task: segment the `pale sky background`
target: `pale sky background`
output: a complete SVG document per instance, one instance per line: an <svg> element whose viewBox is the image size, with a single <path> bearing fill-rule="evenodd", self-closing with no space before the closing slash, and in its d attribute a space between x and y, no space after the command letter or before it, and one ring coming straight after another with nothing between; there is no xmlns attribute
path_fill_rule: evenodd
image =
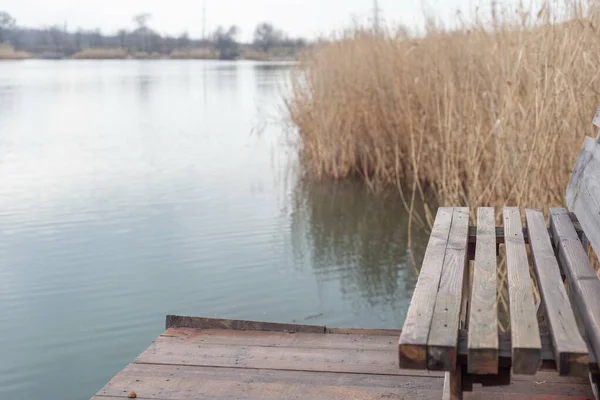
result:
<svg viewBox="0 0 600 400"><path fill-rule="evenodd" d="M0 10L10 12L20 26L38 27L67 24L68 30L100 28L105 33L112 33L122 28L133 29L132 16L144 12L153 14L149 26L162 34L178 35L187 30L192 37L201 37L202 29L203 0L1 0ZM294 37L315 38L352 25L353 21L370 23L374 0L205 0L207 12L207 32L219 25L238 25L241 29L240 39L247 41L251 39L254 28L258 22L267 21ZM458 8L467 13L478 6L489 9L490 0L378 0L382 18L390 26L401 22L411 28L422 26L425 12L436 15L445 21L452 21ZM511 0L505 0L500 3L515 2Z"/></svg>

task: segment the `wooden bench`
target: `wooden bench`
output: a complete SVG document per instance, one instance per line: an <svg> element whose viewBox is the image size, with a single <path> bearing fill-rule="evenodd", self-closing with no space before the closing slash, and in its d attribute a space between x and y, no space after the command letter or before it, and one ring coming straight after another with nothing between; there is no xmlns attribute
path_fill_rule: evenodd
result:
<svg viewBox="0 0 600 400"><path fill-rule="evenodd" d="M496 210L492 208L475 209L476 226L469 226L470 209L461 207L441 207L437 212L417 283L399 341L399 368L438 371L446 371L445 398L452 399L462 398L462 381L484 376L488 383L510 382L510 374L532 375L542 368L555 368L560 376L589 376L597 400L599 373L597 358L600 354L600 282L587 253L589 240L596 254L600 254L600 141L587 137L571 176L566 195L568 209L552 208L548 211L548 225L542 210L505 207L502 211L503 227L495 227ZM505 248L507 277L510 332L498 332L498 253L500 244ZM541 299L536 303L534 280Z"/></svg>

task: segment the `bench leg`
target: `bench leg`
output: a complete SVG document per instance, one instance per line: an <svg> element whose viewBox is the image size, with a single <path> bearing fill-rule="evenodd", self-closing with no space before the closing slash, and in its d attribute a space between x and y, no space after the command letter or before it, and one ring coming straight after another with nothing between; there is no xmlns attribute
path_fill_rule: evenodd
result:
<svg viewBox="0 0 600 400"><path fill-rule="evenodd" d="M595 400L600 400L600 374L589 373L589 378L594 396Z"/></svg>
<svg viewBox="0 0 600 400"><path fill-rule="evenodd" d="M444 382L442 400L462 400L462 369L459 364L454 372L446 372Z"/></svg>

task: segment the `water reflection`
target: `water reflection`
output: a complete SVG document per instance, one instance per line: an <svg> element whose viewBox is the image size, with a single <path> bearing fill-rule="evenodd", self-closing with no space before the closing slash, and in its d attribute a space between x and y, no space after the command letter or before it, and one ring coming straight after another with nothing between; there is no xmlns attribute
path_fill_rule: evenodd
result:
<svg viewBox="0 0 600 400"><path fill-rule="evenodd" d="M13 106L14 99L16 90L17 89L9 85L2 85L0 81L0 114L6 113L10 112Z"/></svg>
<svg viewBox="0 0 600 400"><path fill-rule="evenodd" d="M308 262L315 271L317 278L321 280L340 279L340 289L345 297L358 295L371 307L379 305L399 306L409 301L417 277L408 248L408 215L398 197L397 193L389 192L374 194L359 184L329 182L320 184L301 182L294 191L292 203L292 240L294 244L294 254L299 264L304 265ZM413 240L418 243L424 243L426 236L424 232L417 231ZM418 260L424 251L423 246L417 245L413 249ZM309 254L309 261L304 258Z"/></svg>
<svg viewBox="0 0 600 400"><path fill-rule="evenodd" d="M295 157L280 145L287 140L279 111L287 84L287 66L245 62L219 63L208 61L125 61L81 61L0 63L0 89L0 111L0 305L0 338L11 344L0 359L0 399L37 398L41 392L48 398L74 399L89 398L149 344L162 330L165 314L174 313L214 317L322 324L343 327L398 328L402 325L416 276L407 251L406 215L395 193L374 195L358 185L297 183ZM63 321L72 322L66 331Z"/></svg>
<svg viewBox="0 0 600 400"><path fill-rule="evenodd" d="M256 89L266 94L273 95L280 95L286 89L282 86L282 82L285 82L285 78L289 75L290 69L292 65L288 63L266 64L254 64L253 69L255 76Z"/></svg>
<svg viewBox="0 0 600 400"><path fill-rule="evenodd" d="M223 91L235 91L238 84L238 80L241 73L248 72L248 69L239 70L239 63L226 63L218 68L219 74L212 74L215 78L216 89ZM210 63L205 66L210 70L214 70L214 68Z"/></svg>

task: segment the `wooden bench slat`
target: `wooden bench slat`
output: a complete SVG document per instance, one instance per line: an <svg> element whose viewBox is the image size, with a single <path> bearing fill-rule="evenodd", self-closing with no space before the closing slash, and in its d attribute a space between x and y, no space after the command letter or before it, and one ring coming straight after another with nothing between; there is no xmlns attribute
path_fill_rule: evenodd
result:
<svg viewBox="0 0 600 400"><path fill-rule="evenodd" d="M468 372L472 374L498 374L498 357L499 341L498 337L497 288L496 237L495 222L495 213L494 208L479 208L477 215L477 241L475 253L475 262L474 266L468 336Z"/></svg>
<svg viewBox="0 0 600 400"><path fill-rule="evenodd" d="M567 210L563 208L550 208L550 227L554 241L554 245L558 251L558 256L565 273L570 280L589 279L595 279L597 276L577 233Z"/></svg>
<svg viewBox="0 0 600 400"><path fill-rule="evenodd" d="M499 358L498 356L499 371L503 368L510 368L512 364L511 332L499 332ZM556 370L557 366L554 356L554 351L550 335L546 333L542 333L540 338L542 346L541 356L542 364L539 370ZM459 356L458 363L461 365L468 365L468 330L461 330L459 338L459 347L458 352ZM589 355L589 368L591 372L599 374L600 370L597 361L592 351ZM564 377L564 379L571 379L574 377Z"/></svg>
<svg viewBox="0 0 600 400"><path fill-rule="evenodd" d="M505 242L504 237L504 227L500 226L495 227L496 243L498 244L502 244ZM477 240L477 226L469 226L469 244L475 244ZM582 233L583 230L575 215L576 214L569 214L569 216L573 222L573 225L578 234ZM529 240L528 235L526 228L523 228L523 233L526 244Z"/></svg>
<svg viewBox="0 0 600 400"><path fill-rule="evenodd" d="M509 310L510 314L513 364L513 372L517 374L531 375L536 373L541 363L541 346L540 335L533 295L527 255L523 234L520 211L517 207L504 207L503 216L505 232L506 261L509 295Z"/></svg>
<svg viewBox="0 0 600 400"><path fill-rule="evenodd" d="M575 213L596 254L600 255L600 146L596 140L590 137L586 137L578 158L572 172L571 177L566 190L566 199L569 210Z"/></svg>
<svg viewBox="0 0 600 400"><path fill-rule="evenodd" d="M579 280L575 286L576 305L584 323L586 331L586 336L595 354L600 354L600 281L597 279L593 280Z"/></svg>
<svg viewBox="0 0 600 400"><path fill-rule="evenodd" d="M468 274L467 262L469 215L469 208L454 208L450 232L445 253L439 288L435 302L434 311L427 344L428 370L454 371L456 367L458 339L458 335L460 328L460 318L463 296L463 289L465 281L465 274Z"/></svg>
<svg viewBox="0 0 600 400"><path fill-rule="evenodd" d="M427 342L433 315L436 296L439 286L448 238L452 220L453 208L445 207L440 207L437 212L418 279L399 341L399 364L401 368L412 369L427 369Z"/></svg>
<svg viewBox="0 0 600 400"><path fill-rule="evenodd" d="M558 371L561 376L587 376L589 372L588 363L588 349L578 330L576 321L561 276L559 267L546 226L545 218L541 210L527 209L525 212L533 263L550 330Z"/></svg>
<svg viewBox="0 0 600 400"><path fill-rule="evenodd" d="M551 228L556 244L561 264L567 277L572 291L573 305L584 325L587 339L596 357L600 354L600 281L596 274L568 216L567 210L559 208L552 208L550 214Z"/></svg>

